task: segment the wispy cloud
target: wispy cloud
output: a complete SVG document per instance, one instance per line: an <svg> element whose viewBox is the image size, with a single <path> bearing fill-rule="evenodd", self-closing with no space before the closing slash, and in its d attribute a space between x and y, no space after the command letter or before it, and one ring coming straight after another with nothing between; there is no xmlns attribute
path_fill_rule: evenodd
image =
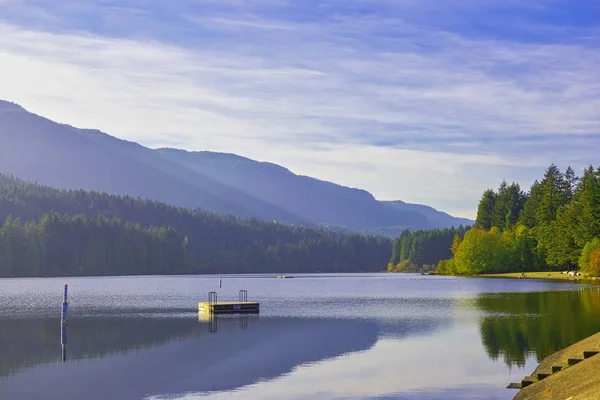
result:
<svg viewBox="0 0 600 400"><path fill-rule="evenodd" d="M543 18L553 8L553 1L527 2L502 2L506 21L514 21L520 16L543 26L554 26L557 31L538 39L529 36L522 40L497 28L484 29L475 17L487 16L491 26L499 26L505 20L489 17L489 12L500 12L496 2L469 2L377 1L244 1L118 2L49 2L3 3L0 31L0 96L48 117L79 126L99 128L117 136L155 146L167 145L232 152L283 164L293 171L370 190L378 197L423 202L448 211L472 216L480 191L504 178L523 181L526 187L551 161L578 166L593 163L600 140L600 59L597 25L570 26L564 21L548 21ZM457 15L464 15L468 23L458 23ZM437 20L442 11L449 17ZM422 16L432 16L426 24Z"/></svg>

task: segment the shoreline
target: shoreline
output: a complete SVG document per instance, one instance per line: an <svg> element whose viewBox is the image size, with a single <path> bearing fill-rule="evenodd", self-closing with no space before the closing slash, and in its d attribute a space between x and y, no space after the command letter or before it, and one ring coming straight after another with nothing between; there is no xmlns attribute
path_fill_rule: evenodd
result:
<svg viewBox="0 0 600 400"><path fill-rule="evenodd" d="M571 345L559 350L543 359L530 376L524 377L521 383L512 383L508 388L520 388L519 392L514 396L513 400L538 400L554 398L569 399L589 399L596 398L600 388L600 382L597 378L597 372L600 368L600 333L596 333Z"/></svg>
<svg viewBox="0 0 600 400"><path fill-rule="evenodd" d="M560 271L537 271L533 272L525 272L525 276L523 277L521 272L517 272L494 274L486 274L472 275L475 277L498 278L523 279L543 279L552 280L581 281L589 281L596 280L599 278L593 277L575 276L571 276L565 273L561 273Z"/></svg>

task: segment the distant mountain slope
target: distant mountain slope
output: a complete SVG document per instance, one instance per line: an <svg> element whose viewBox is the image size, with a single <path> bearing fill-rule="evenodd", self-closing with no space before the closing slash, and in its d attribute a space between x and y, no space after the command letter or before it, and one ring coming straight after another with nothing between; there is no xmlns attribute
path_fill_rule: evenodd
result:
<svg viewBox="0 0 600 400"><path fill-rule="evenodd" d="M256 217L262 219L274 219L286 222L306 222L287 212L238 190L214 181L168 160L152 150L131 142L124 141L94 130L82 130L59 124L31 113L12 103L0 102L0 171L9 172L21 177L59 188L66 188L105 191L109 193L136 196L165 202L174 205L194 208L199 207L218 213L227 213L245 217Z"/></svg>
<svg viewBox="0 0 600 400"><path fill-rule="evenodd" d="M382 203L400 211L412 211L417 212L423 215L433 224L435 228L457 227L460 225L466 226L475 224L473 220L465 218L455 217L441 211L439 211L429 206L417 204L407 203L400 200L394 201L381 201Z"/></svg>
<svg viewBox="0 0 600 400"><path fill-rule="evenodd" d="M151 199L178 206L204 209L211 212L306 225L318 225L332 230L371 233L380 232L386 236L396 236L404 229L415 230L456 226L469 220L457 219L428 207L400 202L380 202L365 190L351 188L296 174L278 165L256 161L232 154L164 149L153 150L132 142L121 140L96 130L80 129L57 123L29 112L18 105L0 100L0 172L8 172L25 179L60 188L92 190Z"/></svg>
<svg viewBox="0 0 600 400"><path fill-rule="evenodd" d="M271 203L305 219L321 225L329 225L359 229L365 229L386 226L400 226L413 229L425 229L433 227L429 220L423 215L412 210L398 210L381 203L365 190L354 189L304 176L299 176L284 168L275 164L259 162L235 155L210 152L190 152L174 149L158 149L162 154L171 160L218 181L239 189L255 197Z"/></svg>

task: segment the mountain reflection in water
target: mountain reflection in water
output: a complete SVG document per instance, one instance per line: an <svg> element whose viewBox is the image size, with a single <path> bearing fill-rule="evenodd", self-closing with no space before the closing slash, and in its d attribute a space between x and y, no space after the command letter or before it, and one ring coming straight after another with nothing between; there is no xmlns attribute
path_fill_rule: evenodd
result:
<svg viewBox="0 0 600 400"><path fill-rule="evenodd" d="M310 319L239 317L223 317L211 322L182 318L82 318L72 322L68 329L69 358L65 364L61 364L60 327L56 320L46 319L1 320L0 398L51 398L54 392L57 398L122 399L141 398L149 394L173 394L195 391L229 390L264 379L270 379L290 371L296 366L367 349L377 341L378 327L374 322L328 319ZM57 382L63 382L58 393Z"/></svg>
<svg viewBox="0 0 600 400"><path fill-rule="evenodd" d="M599 330L599 292L577 290L578 285L531 280L476 279L397 274L311 276L283 281L270 277L228 277L219 297L236 298L241 287L261 301L261 315L199 318L196 301L216 286L215 277L137 277L69 278L72 297L67 334L66 363L61 358L61 330L58 306L63 279L0 280L0 399L121 399L178 398L187 400L207 396L214 398L332 398L480 398L506 400L515 395L505 387L534 369L535 359Z"/></svg>

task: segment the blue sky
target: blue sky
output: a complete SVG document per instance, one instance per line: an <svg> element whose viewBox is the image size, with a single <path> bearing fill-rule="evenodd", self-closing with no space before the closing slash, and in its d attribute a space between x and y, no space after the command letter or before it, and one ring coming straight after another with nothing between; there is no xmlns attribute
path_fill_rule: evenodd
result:
<svg viewBox="0 0 600 400"><path fill-rule="evenodd" d="M593 0L372 0L180 0L176 1L112 0L0 0L0 98L18 103L33 112L80 127L94 128L153 147L163 146L230 152L286 166L294 172L369 190L379 199L396 199L427 204L456 215L472 217L483 189L497 186L502 179L520 182L525 189L554 161L563 169L600 163L600 2Z"/></svg>

